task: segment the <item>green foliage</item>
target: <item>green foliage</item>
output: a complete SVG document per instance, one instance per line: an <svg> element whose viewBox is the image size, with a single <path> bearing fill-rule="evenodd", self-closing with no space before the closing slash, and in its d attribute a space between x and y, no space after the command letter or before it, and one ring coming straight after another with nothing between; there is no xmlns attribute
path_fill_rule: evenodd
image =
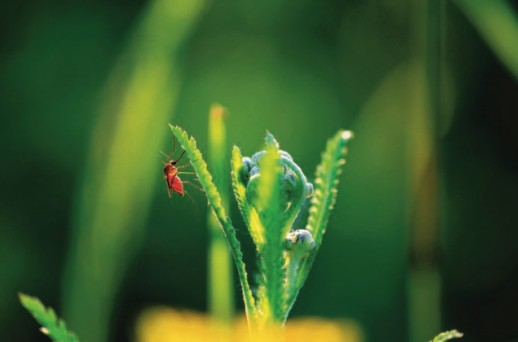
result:
<svg viewBox="0 0 518 342"><path fill-rule="evenodd" d="M216 216L225 234L235 264L237 269L240 282L241 283L247 316L250 320L255 318L255 305L251 290L248 282L245 263L244 263L239 241L237 238L234 227L223 206L221 197L216 187L213 182L212 177L207 168L207 165L196 145L196 141L193 137L189 137L185 131L181 127L171 125L170 128L189 158L191 164L206 195L210 205Z"/></svg>
<svg viewBox="0 0 518 342"><path fill-rule="evenodd" d="M337 192L338 178L342 172L342 168L345 163L346 145L353 135L350 131L346 131L340 130L335 136L328 140L326 149L322 155L322 159L316 170L315 190L311 200L311 205L306 230L311 233L315 244L315 251L305 256L293 258L293 262L298 263L296 279L289 291L288 304L290 309L293 304L308 275L322 241L323 236L325 232L331 211L335 204Z"/></svg>
<svg viewBox="0 0 518 342"><path fill-rule="evenodd" d="M46 308L38 298L29 296L20 292L19 297L21 303L42 326L40 330L54 341L59 342L77 342L79 341L76 335L68 330L64 321L58 318L56 314L52 308Z"/></svg>
<svg viewBox="0 0 518 342"><path fill-rule="evenodd" d="M283 314L283 282L284 278L283 259L283 242L286 228L283 224L282 219L282 204L280 200L280 194L283 180L282 177L282 167L280 164L280 153L277 145L273 143L266 144L266 152L261 159L259 164L261 171L251 178L251 182L257 179L257 186L256 193L251 193L252 206L258 211L259 218L264 229L264 243L259 250L260 262L263 284L261 284L265 289L266 298L260 298L264 301L267 300L267 305L262 305L263 308L268 306L271 317L267 317L274 321L280 320Z"/></svg>
<svg viewBox="0 0 518 342"><path fill-rule="evenodd" d="M263 320L281 323L285 321L298 292L303 283L298 281L307 277L311 263L305 263L307 256L313 254L317 244L312 236L312 232L317 234L320 243L328 218L336 197L336 183L343 164L344 146L350 136L350 132L340 131L334 139L328 144L323 163L320 167L317 180L319 184L317 201L313 203L314 208L310 217L311 230L297 229L292 225L300 211L303 201L313 194L313 185L307 181L306 176L288 153L279 149L279 144L269 132L266 136L264 149L250 157L242 157L240 149L234 146L232 157L232 182L236 199L241 213L246 223L256 247L260 268L260 285L256 295Z"/></svg>
<svg viewBox="0 0 518 342"><path fill-rule="evenodd" d="M457 331L458 330L449 330L451 331L446 331L441 333L434 338L432 342L442 342L457 338L461 338L463 335L462 333Z"/></svg>
<svg viewBox="0 0 518 342"><path fill-rule="evenodd" d="M188 157L195 173L206 195L217 222L213 228L221 227L237 269L249 324L253 327L259 327L265 324L284 324L298 292L307 276L316 251L320 245L330 213L336 200L336 188L344 159L346 143L351 136L351 132L341 131L329 141L321 163L317 168L316 189L312 201L307 229L295 229L293 225L304 200L313 195L313 186L287 152L280 150L278 143L271 133L266 134L264 149L256 153L250 158L242 156L239 148L234 147L232 155L231 172L232 184L238 205L256 246L259 266L259 283L254 297L248 279L241 248L233 225L226 211L223 201L194 138L189 136L182 128L170 125L171 130ZM43 326L43 331L56 341L77 341L76 336L67 330L64 322L59 320L52 309L46 309L38 299L21 294L20 299L22 303ZM221 162L221 158L213 158L213 162ZM219 151L220 156L225 155L221 150L222 142Z"/></svg>
<svg viewBox="0 0 518 342"><path fill-rule="evenodd" d="M347 142L353 137L351 131L339 131L336 135L327 142L326 150L322 155L322 160L316 169L315 192L312 198L311 203L310 214L308 220L307 228L313 235L318 247L320 243L325 232L330 213L335 203L336 199L338 181L338 177L342 172L342 167L345 163L346 147Z"/></svg>
<svg viewBox="0 0 518 342"><path fill-rule="evenodd" d="M259 286L257 293L259 311L263 314L261 319L266 322L284 322L287 314L286 307L288 270L288 254L285 250L285 241L304 200L311 192L312 186L288 153L279 149L279 145L273 135L269 133L266 135L264 149L250 157L242 157L239 149L235 147L233 151L232 166L232 183L238 205L255 244L260 267Z"/></svg>
<svg viewBox="0 0 518 342"><path fill-rule="evenodd" d="M248 201L246 199L246 185L250 177L249 173L251 172L252 166L250 158L243 159L240 149L236 146L234 146L232 151L231 168L231 172L232 186L234 190L234 195L239 209L252 238L256 246L260 246L265 242L262 240L263 232L262 234L263 228L260 224L257 217L252 215L256 215L255 211L252 212L252 208L248 205Z"/></svg>
<svg viewBox="0 0 518 342"><path fill-rule="evenodd" d="M351 136L351 132L341 131L329 141L321 164L317 169L317 185L307 229L295 229L293 225L304 201L313 194L313 187L289 153L279 149L279 144L271 133L267 133L264 148L250 157L243 157L238 147L233 147L231 165L231 176L234 193L237 203L256 248L259 267L258 283L254 298L247 280L246 269L234 228L222 205L221 196L213 182L201 153L196 146L196 141L178 126L171 126L171 130L189 158L192 166L207 196L209 203L224 231L238 271L249 321L260 324L283 324L308 273L313 260L309 255L313 256L322 239L330 213L336 199L336 188L344 159L346 143ZM318 238L313 239L312 233Z"/></svg>

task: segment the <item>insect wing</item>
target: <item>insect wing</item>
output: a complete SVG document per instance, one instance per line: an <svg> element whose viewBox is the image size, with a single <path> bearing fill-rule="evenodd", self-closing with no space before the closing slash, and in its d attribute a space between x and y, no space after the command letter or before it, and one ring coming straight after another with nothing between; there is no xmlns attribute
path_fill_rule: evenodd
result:
<svg viewBox="0 0 518 342"><path fill-rule="evenodd" d="M171 190L170 192L171 187L169 182L170 181L166 180L167 188L167 190L169 198L171 198Z"/></svg>
<svg viewBox="0 0 518 342"><path fill-rule="evenodd" d="M170 185L172 190L177 193L181 195L179 196L184 196L184 188L183 184L181 180L178 176L175 176L172 181Z"/></svg>

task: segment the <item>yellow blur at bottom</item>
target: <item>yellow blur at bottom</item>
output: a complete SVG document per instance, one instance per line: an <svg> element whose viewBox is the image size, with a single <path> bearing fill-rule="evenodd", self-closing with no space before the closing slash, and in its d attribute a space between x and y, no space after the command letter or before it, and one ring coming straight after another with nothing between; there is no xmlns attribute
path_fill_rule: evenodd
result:
<svg viewBox="0 0 518 342"><path fill-rule="evenodd" d="M266 341L270 342L279 341L287 342L314 341L337 342L362 342L361 331L356 323L346 320L327 320L319 318L304 318L290 320L283 331L266 331L260 334L249 334L246 320L244 318L237 320L235 324L229 327L218 324L212 321L205 315L190 311L180 311L163 307L149 309L143 312L138 319L136 329L136 338L138 342L205 341L233 341L256 342Z"/></svg>

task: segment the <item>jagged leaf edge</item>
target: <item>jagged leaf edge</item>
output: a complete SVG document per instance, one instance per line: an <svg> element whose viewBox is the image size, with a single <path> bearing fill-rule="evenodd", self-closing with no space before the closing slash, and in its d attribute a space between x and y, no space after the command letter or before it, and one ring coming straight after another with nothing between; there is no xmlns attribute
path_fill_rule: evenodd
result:
<svg viewBox="0 0 518 342"><path fill-rule="evenodd" d="M241 214L258 252L260 251L260 247L264 242L263 236L261 235L263 230L260 226L257 214L254 209L249 206L246 197L246 188L240 181L240 170L243 165L242 159L243 159L240 149L236 146L234 146L232 151L231 168L231 177L234 196Z"/></svg>
<svg viewBox="0 0 518 342"><path fill-rule="evenodd" d="M246 312L249 319L249 323L256 318L256 314L255 303L249 283L240 243L236 235L235 230L230 219L226 214L225 210L222 205L221 197L217 189L212 180L212 177L208 170L207 165L201 153L197 147L195 139L187 134L180 126L170 125L171 130L186 153L202 187L205 192L210 205L216 215L226 237L238 274L242 289Z"/></svg>
<svg viewBox="0 0 518 342"><path fill-rule="evenodd" d="M340 130L326 142L326 148L321 156L321 162L316 169L316 177L314 183L315 188L311 201L308 220L306 227L313 235L316 245L316 249L307 257L302 260L298 270L296 291L293 292L287 300L287 304L288 308L286 314L288 315L302 287L306 280L319 248L326 228L330 213L336 201L338 181L338 177L342 172L345 161L345 157L347 153L346 146L348 142L353 136L352 132L344 130ZM320 216L320 221L316 218Z"/></svg>
<svg viewBox="0 0 518 342"><path fill-rule="evenodd" d="M49 336L53 341L60 342L78 342L79 340L75 334L67 329L65 322L57 316L54 310L50 307L46 307L38 298L21 293L20 292L19 297L21 304L25 307L38 323L40 323L47 331L44 333Z"/></svg>
<svg viewBox="0 0 518 342"><path fill-rule="evenodd" d="M352 135L349 131L340 130L332 138L328 140L325 151L322 154L322 161L317 167L316 173L314 194L311 200L311 205L306 229L310 230L317 245L320 246L329 219L330 213L333 208L336 201L337 189L340 174L342 173L345 162L345 157L347 152L346 148L347 142L351 139Z"/></svg>
<svg viewBox="0 0 518 342"><path fill-rule="evenodd" d="M460 332L455 329L447 331L441 333L434 337L433 341L430 342L444 342L453 339L461 338L463 335L464 334Z"/></svg>
<svg viewBox="0 0 518 342"><path fill-rule="evenodd" d="M273 315L272 319L277 322L282 320L285 309L285 290L284 286L286 275L283 244L285 237L283 234L284 221L282 217L278 217L274 215L266 215L263 219L267 219L271 222L262 222L264 230L265 245L261 248L261 271L263 275L265 294L268 298L269 313ZM279 172L282 168L280 161L281 156L278 143L272 134L268 132L265 141L264 149L266 153L261 159L261 177L259 181L258 190L258 202L263 204L264 208L270 208L275 209L280 207L279 198L283 179L279 177ZM271 174L271 179L263 176ZM272 225L268 227L268 223Z"/></svg>

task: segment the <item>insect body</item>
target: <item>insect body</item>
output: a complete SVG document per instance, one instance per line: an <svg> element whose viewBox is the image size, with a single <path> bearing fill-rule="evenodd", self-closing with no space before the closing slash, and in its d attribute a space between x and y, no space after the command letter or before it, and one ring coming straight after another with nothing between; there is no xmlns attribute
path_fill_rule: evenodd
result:
<svg viewBox="0 0 518 342"><path fill-rule="evenodd" d="M179 194L180 196L184 196L185 193L183 183L178 174L178 169L176 165L184 155L185 151L184 150L180 157L176 160L171 160L166 163L164 161L164 177L166 180L169 197L171 197L171 190Z"/></svg>

